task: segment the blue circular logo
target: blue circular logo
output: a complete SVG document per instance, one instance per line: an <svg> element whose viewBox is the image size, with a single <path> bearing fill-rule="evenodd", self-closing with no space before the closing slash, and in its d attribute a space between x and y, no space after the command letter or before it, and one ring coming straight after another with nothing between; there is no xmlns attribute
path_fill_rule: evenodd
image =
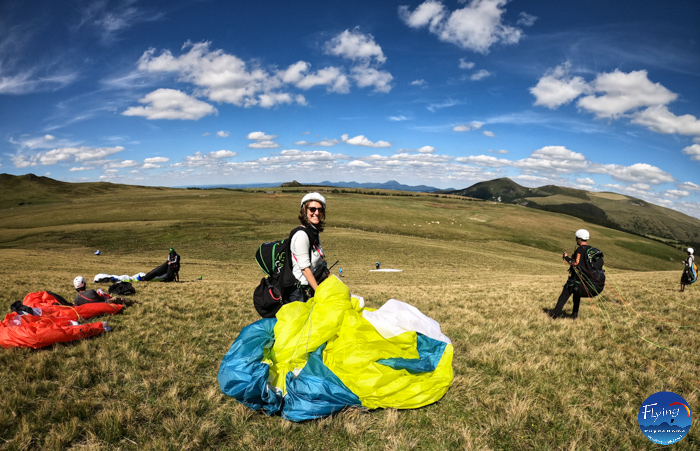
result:
<svg viewBox="0 0 700 451"><path fill-rule="evenodd" d="M672 392L661 391L650 396L641 405L638 416L638 423L643 434L651 441L658 444L665 445L676 443L687 435L692 423L692 414L687 402L680 396Z"/></svg>

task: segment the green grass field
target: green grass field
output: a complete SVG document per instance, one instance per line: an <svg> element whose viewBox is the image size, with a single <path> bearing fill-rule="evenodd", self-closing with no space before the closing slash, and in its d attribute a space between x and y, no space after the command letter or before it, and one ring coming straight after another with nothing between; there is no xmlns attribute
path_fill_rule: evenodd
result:
<svg viewBox="0 0 700 451"><path fill-rule="evenodd" d="M438 321L454 345L454 383L441 402L416 410L348 410L327 419L296 423L252 411L220 393L217 381L218 364L242 328L259 318L252 305L252 292L263 275L252 257L260 242L283 238L295 224L302 190L182 190L109 186L90 192L80 185L81 194L2 193L0 202L0 290L5 308L31 291L49 290L73 299L72 279L82 273L93 287L108 288L91 282L96 273L127 274L146 272L164 262L172 245L182 257L181 283L135 283L137 304L119 315L104 318L114 330L95 338L43 349L0 349L0 449L283 449L287 450L602 449L658 449L641 432L636 417L643 400L657 391L673 391L684 397L692 410L699 411L700 292L695 285L678 294L683 253L661 243L588 224L574 218L516 206L430 195L371 195L358 192L324 192L328 201L327 227L320 237L329 262L343 268L343 279L353 293L364 296L369 307L378 308L391 297L410 303ZM550 320L541 309L553 307L568 273L560 252L575 250L574 230L584 227L591 231L591 244L604 250L609 282L602 297L583 300L579 320ZM698 449L700 438L696 425L673 449ZM402 273L369 273L377 260L386 268L402 268Z"/></svg>

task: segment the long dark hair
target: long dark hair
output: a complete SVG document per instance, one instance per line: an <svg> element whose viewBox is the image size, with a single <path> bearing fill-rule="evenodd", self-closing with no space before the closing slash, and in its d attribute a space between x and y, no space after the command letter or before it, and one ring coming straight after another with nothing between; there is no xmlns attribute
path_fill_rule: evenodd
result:
<svg viewBox="0 0 700 451"><path fill-rule="evenodd" d="M320 221L318 225L311 224L308 220L307 213L307 204L310 202L307 202L301 206L300 211L298 218L301 224L306 227L314 227L320 232L324 231L325 221L325 207L320 216Z"/></svg>

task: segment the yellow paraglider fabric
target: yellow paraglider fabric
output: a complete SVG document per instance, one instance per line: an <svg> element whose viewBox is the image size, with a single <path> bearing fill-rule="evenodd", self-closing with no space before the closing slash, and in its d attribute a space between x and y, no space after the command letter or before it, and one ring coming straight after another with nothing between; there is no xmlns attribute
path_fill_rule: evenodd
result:
<svg viewBox="0 0 700 451"><path fill-rule="evenodd" d="M286 395L285 378L290 371L296 374L305 366L309 354L325 343L326 347L323 353L323 362L361 401L365 408L397 408L404 409L421 407L439 400L449 388L453 379L452 361L453 347L447 342L437 365L432 372L411 373L405 369L395 369L377 360L394 358L419 359L416 332L410 331L388 338L382 337L370 322L362 317L360 308L355 299L350 297L349 288L333 275L320 285L314 298L305 303L295 302L283 306L277 314L277 322L274 328L275 343L264 361L270 365L268 383Z"/></svg>
<svg viewBox="0 0 700 451"><path fill-rule="evenodd" d="M314 297L305 303L299 302L294 302L284 305L277 313L277 323L274 329L275 342L271 352L271 365L269 380L270 384L286 393L285 381L286 375L289 371L297 372L303 368L306 363L308 355L335 335L339 329L346 312L353 309L349 288L333 275L319 285Z"/></svg>
<svg viewBox="0 0 700 451"><path fill-rule="evenodd" d="M404 369L396 370L377 361L394 357L415 359L419 357L416 347L417 339L416 333L410 331L387 339L383 338L369 322L356 312L352 311L347 313L336 337L329 342L324 352L324 364L355 394L359 397L364 407L371 409L378 408L394 408L405 409L421 407L432 403L442 398L449 388L453 379L452 361L453 349L451 344L446 345L435 371L413 374Z"/></svg>

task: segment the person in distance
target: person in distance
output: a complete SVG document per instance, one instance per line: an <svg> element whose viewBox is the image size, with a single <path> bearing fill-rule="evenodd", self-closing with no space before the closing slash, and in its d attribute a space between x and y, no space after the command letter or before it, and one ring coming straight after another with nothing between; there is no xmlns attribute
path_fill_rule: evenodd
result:
<svg viewBox="0 0 700 451"><path fill-rule="evenodd" d="M682 260L685 266L684 271L682 275L681 280L680 292L684 292L685 286L694 283L697 279L697 267L694 260L694 248L687 248L688 258L687 260Z"/></svg>

